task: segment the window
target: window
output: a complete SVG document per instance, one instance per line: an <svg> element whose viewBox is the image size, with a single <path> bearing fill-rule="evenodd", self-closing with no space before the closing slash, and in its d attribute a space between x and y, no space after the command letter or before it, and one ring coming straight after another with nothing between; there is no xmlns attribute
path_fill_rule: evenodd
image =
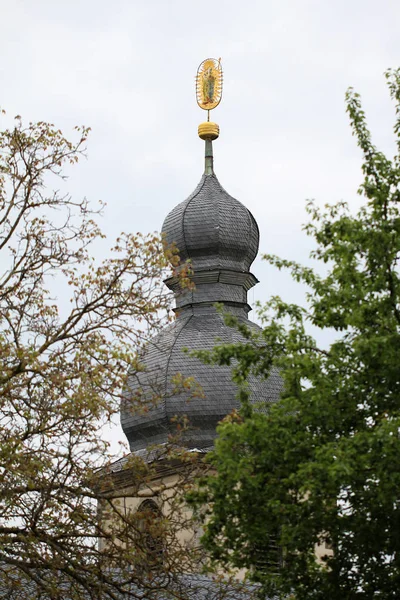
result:
<svg viewBox="0 0 400 600"><path fill-rule="evenodd" d="M138 519L138 552L142 555L143 561L149 569L155 569L163 564L163 558L165 547L165 520L159 507L154 500L145 500L139 507L136 516Z"/></svg>

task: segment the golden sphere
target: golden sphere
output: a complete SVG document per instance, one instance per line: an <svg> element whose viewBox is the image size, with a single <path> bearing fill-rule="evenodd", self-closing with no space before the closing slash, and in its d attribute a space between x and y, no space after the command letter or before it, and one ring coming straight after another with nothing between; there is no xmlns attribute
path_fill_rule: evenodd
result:
<svg viewBox="0 0 400 600"><path fill-rule="evenodd" d="M216 123L212 122L204 122L198 126L198 134L201 139L206 140L216 140L219 136L219 127Z"/></svg>

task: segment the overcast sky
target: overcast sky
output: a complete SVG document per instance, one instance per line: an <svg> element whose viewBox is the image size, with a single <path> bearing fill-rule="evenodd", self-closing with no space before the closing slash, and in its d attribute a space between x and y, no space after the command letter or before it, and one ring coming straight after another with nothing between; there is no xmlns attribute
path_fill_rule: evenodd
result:
<svg viewBox="0 0 400 600"><path fill-rule="evenodd" d="M93 127L88 143L88 159L72 170L68 188L74 195L107 202L103 228L111 239L121 231L158 231L167 213L194 190L203 172L203 143L197 136L197 125L206 118L195 101L194 79L199 63L207 57L223 58L224 86L222 102L211 116L221 127L221 137L214 143L215 171L224 188L252 211L260 227L260 250L306 261L311 244L300 228L305 221L305 199L314 198L321 204L345 199L355 208L359 201L355 193L361 180L360 154L350 130L344 104L345 89L352 85L361 95L376 145L390 154L394 151L392 128L395 116L382 73L389 67L400 66L400 2L396 0L246 0L215 0L211 3L188 0L68 0L0 0L2 20L0 43L0 105L10 115L21 114L24 119L53 121L69 137L76 123ZM252 270L261 282L250 294L250 302L281 292L290 302L300 298L298 290L286 279L257 259Z"/></svg>

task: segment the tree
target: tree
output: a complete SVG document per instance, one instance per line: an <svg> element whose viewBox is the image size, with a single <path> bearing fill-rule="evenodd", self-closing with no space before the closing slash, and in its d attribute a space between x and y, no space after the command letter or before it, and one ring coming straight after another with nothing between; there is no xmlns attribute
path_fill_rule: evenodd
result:
<svg viewBox="0 0 400 600"><path fill-rule="evenodd" d="M272 256L265 257L274 267L289 269L293 278L309 287L307 307L299 307L274 296L260 311L264 328L259 336L241 327L247 341L239 346L218 346L210 353L199 353L207 361L234 365L233 376L241 386L242 410L222 421L211 463L216 473L204 479L189 498L205 519L204 545L218 565L248 568L250 578L262 584L263 592L276 593L279 598L348 600L393 600L400 595L400 385L399 368L400 346L400 161L399 152L391 161L373 145L358 93L349 88L345 98L352 129L362 153L364 178L359 191L366 201L355 216L344 202L320 210L311 201L306 208L312 219L305 229L317 244L312 256L325 272ZM285 383L282 399L265 413L251 407L245 381L250 371L266 377L273 366L279 368ZM398 152L400 148L400 69L386 72L390 94L395 103L396 119L394 130ZM307 324L338 334L328 348L321 348L307 332ZM276 558L276 543L282 549L282 568L270 568Z"/></svg>
<svg viewBox="0 0 400 600"><path fill-rule="evenodd" d="M120 515L120 508L112 500L105 473L97 471L111 459L107 443L101 438L101 426L119 412L121 392L128 368L141 370L138 353L146 338L166 321L171 301L161 284L169 263L178 264L176 249L163 247L158 235L122 234L111 251L111 257L98 265L91 256L93 243L103 237L95 219L97 211L92 210L86 200L76 200L50 188L59 177L64 178L65 168L76 163L82 155L89 128L77 127L77 142L70 142L52 125L42 122L24 125L18 116L14 127L0 132L0 533L0 592L10 598L80 598L153 597L157 589L163 589L174 574L170 568L160 580L135 567L138 555L143 555L143 536L138 535L138 521L143 515L122 515L112 531L98 519L97 500L107 504L109 512ZM137 460L135 466L138 485L152 479L152 467ZM175 544L170 564L176 564L186 551ZM159 519L159 529L171 538L171 526ZM106 548L99 550L98 537L107 540ZM188 380L181 380L180 385L189 386ZM124 534L128 543L120 544Z"/></svg>

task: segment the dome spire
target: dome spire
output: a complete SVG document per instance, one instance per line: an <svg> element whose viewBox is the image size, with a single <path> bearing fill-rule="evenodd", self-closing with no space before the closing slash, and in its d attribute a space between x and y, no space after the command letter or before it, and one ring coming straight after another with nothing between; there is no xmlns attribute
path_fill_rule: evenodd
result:
<svg viewBox="0 0 400 600"><path fill-rule="evenodd" d="M250 273L249 269L258 252L259 234L257 223L249 210L224 190L213 171L213 153L212 142L219 137L219 126L209 120L209 112L219 104L222 94L222 70L220 60L210 58L203 61L198 68L196 79L196 94L198 105L208 113L208 120L200 124L198 128L199 137L205 141L205 171L199 184L189 198L175 207L165 219L162 230L167 243L176 243L182 263L189 260L194 274L190 276L196 288L181 288L179 280L174 277L168 279L165 283L174 292L176 301L176 312L179 319L189 312L193 314L207 310L215 311L215 303L222 303L230 310L246 318L250 307L247 302L247 291L257 283L257 279Z"/></svg>
<svg viewBox="0 0 400 600"><path fill-rule="evenodd" d="M132 452L142 453L151 446L166 443L177 430L172 421L185 417L191 425L183 434L181 442L191 449L206 449L213 445L218 422L231 412L240 408L237 396L238 388L232 380L230 367L226 365L206 365L198 359L183 353L183 348L212 350L216 342L231 344L245 340L237 329L226 325L223 316L216 310L215 303L222 303L225 310L255 331L258 327L247 318L251 308L247 302L247 293L258 281L249 270L257 254L259 242L258 224L248 209L224 190L213 171L212 142L219 136L219 126L209 121L209 111L216 107L222 96L222 72L220 62L209 58L199 66L196 81L197 100L201 108L208 111L208 120L199 126L199 137L205 141L205 171L196 189L186 200L175 206L165 219L162 229L167 245L176 243L182 265L190 261L191 269L190 278L195 286L182 286L179 277L173 276L164 282L175 294L177 318L151 340L140 356L145 368L137 372L133 368L128 378L121 407L121 422ZM267 381L250 376L249 389L251 401L267 404L278 399L283 382L274 370ZM192 377L203 389L204 397L195 398L188 392L177 390L173 379L177 372ZM144 411L132 410L141 401Z"/></svg>
<svg viewBox="0 0 400 600"><path fill-rule="evenodd" d="M205 141L205 175L213 175L213 154L212 141L219 137L219 125L210 121L210 110L214 109L220 103L222 96L222 87L223 75L221 63L221 59L208 58L201 63L198 69L196 79L196 96L199 107L207 111L207 121L200 124L198 128L198 134L201 139Z"/></svg>

